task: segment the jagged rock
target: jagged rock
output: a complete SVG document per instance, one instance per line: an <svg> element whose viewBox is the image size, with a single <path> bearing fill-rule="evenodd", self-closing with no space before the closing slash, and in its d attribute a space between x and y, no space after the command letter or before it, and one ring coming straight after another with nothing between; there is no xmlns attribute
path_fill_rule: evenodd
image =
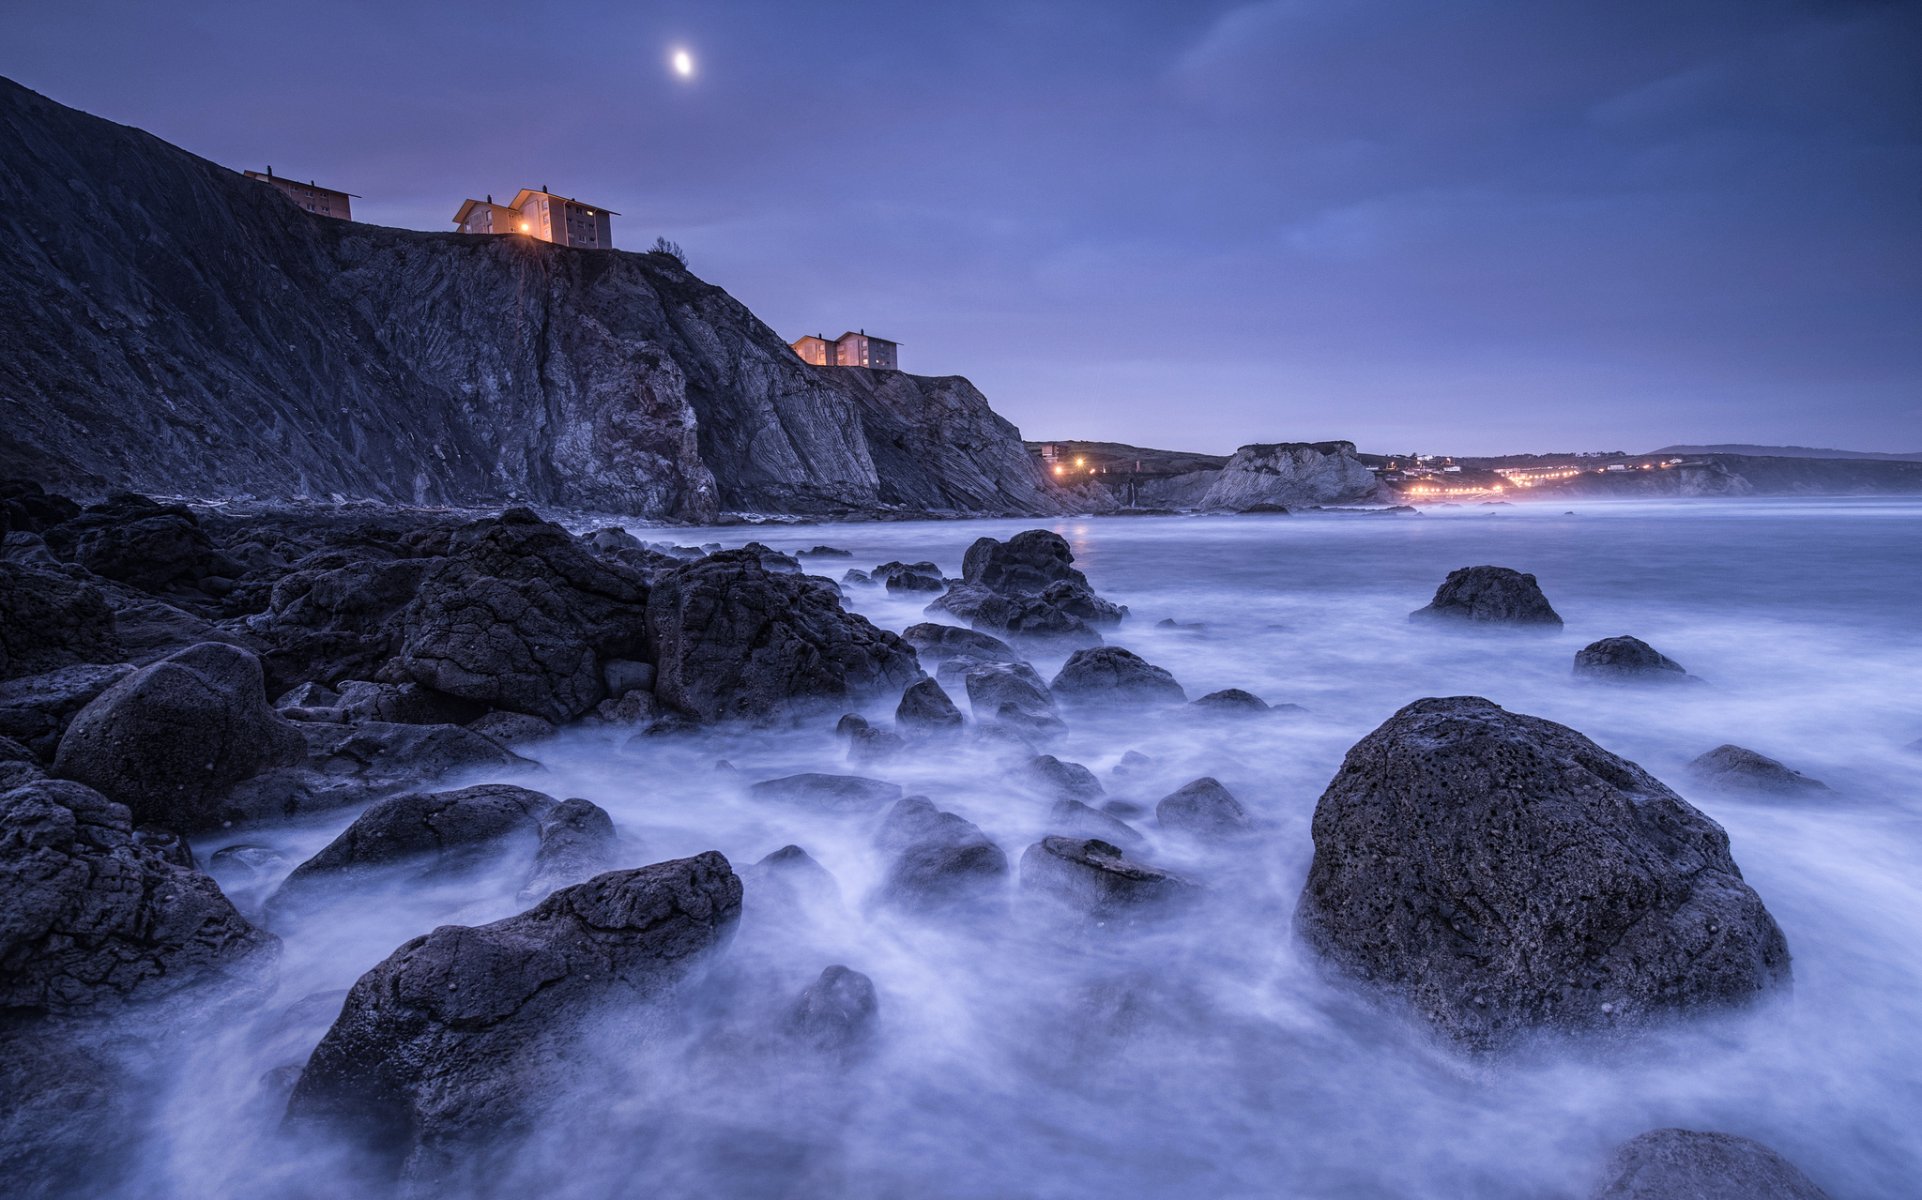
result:
<svg viewBox="0 0 1922 1200"><path fill-rule="evenodd" d="M1648 773L1562 725L1504 710L1475 696L1411 703L1352 748L1317 806L1313 824L1315 854L1297 912L1297 929L1335 966L1405 1000L1441 1032L1472 1048L1495 1047L1537 1027L1576 1030L1618 1027L1694 1009L1747 1002L1787 984L1791 966L1784 936L1731 859L1725 832Z"/></svg>
<svg viewBox="0 0 1922 1200"><path fill-rule="evenodd" d="M1083 839L1096 839L1114 844L1126 850L1139 849L1145 845L1145 838L1119 817L1092 807L1078 799L1064 798L1057 801L1050 811L1050 828L1063 835Z"/></svg>
<svg viewBox="0 0 1922 1200"><path fill-rule="evenodd" d="M327 846L294 869L270 903L278 907L315 893L321 887L344 887L374 873L404 866L423 871L449 870L470 864L481 858L518 849L531 855L541 838L542 824L557 803L542 793L510 785L488 784L446 792L411 793L384 799L368 807Z"/></svg>
<svg viewBox="0 0 1922 1200"><path fill-rule="evenodd" d="M859 702L902 688L920 676L914 653L901 639L842 609L838 597L810 577L771 574L750 556L722 553L667 573L657 581L647 611L648 638L658 670L656 695L666 703L703 720L735 719L768 720Z"/></svg>
<svg viewBox="0 0 1922 1200"><path fill-rule="evenodd" d="M1723 744L1691 761L1686 769L1691 779L1701 786L1718 792L1787 795L1827 792L1831 790L1825 783L1796 771L1782 763L1752 750L1731 744Z"/></svg>
<svg viewBox="0 0 1922 1200"><path fill-rule="evenodd" d="M386 664L398 648L398 614L416 595L431 560L407 556L399 545L358 551L328 550L304 558L272 585L265 611L247 619L248 631L264 643L263 661L277 690L307 682L369 677Z"/></svg>
<svg viewBox="0 0 1922 1200"><path fill-rule="evenodd" d="M958 656L981 662L1021 662L1020 658L1007 643L991 635L964 627L935 623L921 623L908 627L902 634L903 640L913 647L922 663L940 663Z"/></svg>
<svg viewBox="0 0 1922 1200"><path fill-rule="evenodd" d="M0 560L0 679L41 674L81 663L104 663L121 661L122 649L116 630L115 617L100 589L53 570L42 570Z"/></svg>
<svg viewBox="0 0 1922 1200"><path fill-rule="evenodd" d="M1062 701L1087 706L1116 706L1184 703L1187 698L1184 690L1166 670L1149 663L1122 647L1104 646L1074 651L1050 684L1050 691Z"/></svg>
<svg viewBox="0 0 1922 1200"><path fill-rule="evenodd" d="M998 894L1010 871L1005 853L974 824L955 813L940 810L924 796L910 796L899 801L889 812L877 836L877 846L894 857L875 895L881 903L924 911L940 911L963 907L976 907Z"/></svg>
<svg viewBox="0 0 1922 1200"><path fill-rule="evenodd" d="M1202 777L1187 784L1162 799L1156 806L1157 819L1162 828L1210 840L1229 838L1245 833L1252 827L1246 811L1227 788L1211 777Z"/></svg>
<svg viewBox="0 0 1922 1200"><path fill-rule="evenodd" d="M1040 755L1030 759L1025 768L1026 774L1038 787L1054 796L1073 799L1088 799L1101 796L1105 791L1093 772L1082 764L1060 760L1052 755Z"/></svg>
<svg viewBox="0 0 1922 1200"><path fill-rule="evenodd" d="M79 505L67 497L48 493L42 485L30 479L0 479L0 532L39 533L77 517L81 510Z"/></svg>
<svg viewBox="0 0 1922 1200"><path fill-rule="evenodd" d="M904 728L927 731L959 728L965 723L961 713L938 682L930 678L924 678L910 685L904 692L895 714L896 723Z"/></svg>
<svg viewBox="0 0 1922 1200"><path fill-rule="evenodd" d="M1181 877L1129 858L1119 847L1101 840L1050 836L1029 847L1021 859L1021 885L1024 890L1060 904L1097 922L1126 921L1159 913L1194 896L1196 885Z"/></svg>
<svg viewBox="0 0 1922 1200"><path fill-rule="evenodd" d="M349 723L379 722L416 725L466 724L486 714L486 706L478 702L444 694L416 683L396 684L349 680L338 684L340 701L334 706L339 720Z"/></svg>
<svg viewBox="0 0 1922 1200"><path fill-rule="evenodd" d="M544 719L527 714L507 712L493 712L467 723L468 730L503 746L511 746L539 740L552 736L558 731L556 726Z"/></svg>
<svg viewBox="0 0 1922 1200"><path fill-rule="evenodd" d="M355 983L336 1021L306 1063L288 1106L288 1123L298 1128L324 1127L361 1145L399 1178L440 1194L473 1193L500 1155L512 1155L513 1135L530 1104L566 1085L571 1053L588 1017L618 1014L658 1003L728 936L741 911L742 887L723 855L707 854L606 874L555 893L528 912L480 927L444 926L406 943Z"/></svg>
<svg viewBox="0 0 1922 1200"><path fill-rule="evenodd" d="M1579 676L1611 680L1629 680L1639 682L1678 682L1692 679L1682 666L1639 639L1627 635L1598 640L1577 652L1574 661L1574 673Z"/></svg>
<svg viewBox="0 0 1922 1200"><path fill-rule="evenodd" d="M1480 624L1562 627L1563 622L1544 596L1534 576L1503 567L1483 565L1452 570L1429 604L1411 614L1411 620L1438 620Z"/></svg>
<svg viewBox="0 0 1922 1200"><path fill-rule="evenodd" d="M74 717L59 746L52 773L89 785L131 808L136 823L162 825L185 833L211 828L236 815L225 801L229 789L269 768L294 763L306 750L300 728L282 719L268 706L260 662L248 651L218 643L200 643L133 673L105 690Z"/></svg>
<svg viewBox="0 0 1922 1200"><path fill-rule="evenodd" d="M533 903L560 888L582 882L614 866L616 835L612 819L605 810L588 800L570 797L549 810L540 818L539 843L529 877L519 895L522 902Z"/></svg>
<svg viewBox="0 0 1922 1200"><path fill-rule="evenodd" d="M857 1053L872 1039L878 1012L878 1002L872 981L865 975L841 965L832 965L823 970L818 979L807 987L791 1006L785 1020L785 1027L789 1035L816 1052L841 1056Z"/></svg>
<svg viewBox="0 0 1922 1200"><path fill-rule="evenodd" d="M939 567L933 562L904 563L893 561L876 567L869 575L870 581L882 584L890 592L942 592L946 585Z"/></svg>
<svg viewBox="0 0 1922 1200"><path fill-rule="evenodd" d="M243 980L272 955L278 941L241 918L210 878L135 840L129 809L78 783L44 779L0 794L0 1008L21 1016L74 1014L163 998L193 988Z"/></svg>
<svg viewBox="0 0 1922 1200"><path fill-rule="evenodd" d="M1359 503L1376 498L1379 488L1373 472L1356 457L1354 444L1343 441L1313 443L1254 444L1240 447L1222 468L1196 506L1204 510L1285 511L1287 506Z"/></svg>
<svg viewBox="0 0 1922 1200"><path fill-rule="evenodd" d="M844 572L841 580L842 584L864 586L873 585L874 581L867 572L851 568Z"/></svg>
<svg viewBox="0 0 1922 1200"><path fill-rule="evenodd" d="M852 558L852 552L847 550L825 545L818 545L797 552L800 557L819 557Z"/></svg>
<svg viewBox="0 0 1922 1200"><path fill-rule="evenodd" d="M1074 558L1064 538L1050 531L1035 529L1016 534L1004 543L989 537L978 538L963 555L962 581L998 592L1039 592L1056 581L1089 584L1084 574L1072 566Z"/></svg>
<svg viewBox="0 0 1922 1200"><path fill-rule="evenodd" d="M1273 711L1269 704L1253 694L1241 689L1230 688L1209 693L1192 702L1192 707L1216 714L1235 715L1254 715Z"/></svg>
<svg viewBox="0 0 1922 1200"><path fill-rule="evenodd" d="M106 689L132 673L134 668L125 664L77 664L40 675L26 676L0 682L0 736L13 738L30 748L41 761L52 759L59 739L75 714Z"/></svg>
<svg viewBox="0 0 1922 1200"><path fill-rule="evenodd" d="M605 700L595 707L594 718L604 723L625 726L647 726L663 715L659 700L649 691L633 690L615 699Z"/></svg>
<svg viewBox="0 0 1922 1200"><path fill-rule="evenodd" d="M965 676L965 686L976 721L1049 731L1061 728L1052 694L1031 666L1025 663L990 663L969 668Z"/></svg>
<svg viewBox="0 0 1922 1200"><path fill-rule="evenodd" d="M1617 1148L1606 1170L1604 1183L1592 1194L1591 1200L1828 1200L1828 1195L1791 1163L1760 1142L1735 1135L1668 1128L1641 1134Z"/></svg>
<svg viewBox="0 0 1922 1200"><path fill-rule="evenodd" d="M802 805L828 812L850 813L875 811L899 799L902 793L898 785L870 778L817 773L803 773L758 782L749 786L749 794L757 799Z"/></svg>
<svg viewBox="0 0 1922 1200"><path fill-rule="evenodd" d="M1096 596L1082 573L1072 567L1073 557L1064 539L1047 530L1028 530L1002 543L991 538L977 539L964 556L963 577L929 607L943 610L969 621L977 629L988 629L1022 638L1068 641L1077 644L1100 644L1101 638L1095 626L1117 623L1127 611Z"/></svg>
<svg viewBox="0 0 1922 1200"><path fill-rule="evenodd" d="M92 573L149 592L159 592L172 585L200 580L214 573L217 565L211 540L190 510L180 505L162 505L145 497L124 495L90 507L72 521L47 532L50 545Z"/></svg>
<svg viewBox="0 0 1922 1200"><path fill-rule="evenodd" d="M286 691L273 701L273 707L285 714L288 709L296 709L306 711L329 710L337 708L341 702L341 696L337 691L319 683L307 682L298 685ZM292 719L308 719L303 716Z"/></svg>
<svg viewBox="0 0 1922 1200"><path fill-rule="evenodd" d="M1051 597L1031 594L989 595L971 610L968 618L976 627L990 629L1022 640L1075 645L1100 645L1102 637L1089 621L1075 611L1093 609L1093 604L1084 602L1091 593L1069 587Z"/></svg>

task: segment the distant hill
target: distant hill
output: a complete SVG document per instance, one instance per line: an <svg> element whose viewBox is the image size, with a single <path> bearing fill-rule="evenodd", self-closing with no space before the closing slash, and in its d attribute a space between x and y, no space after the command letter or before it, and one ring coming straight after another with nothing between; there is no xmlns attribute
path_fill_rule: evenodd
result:
<svg viewBox="0 0 1922 1200"><path fill-rule="evenodd" d="M1794 446L1773 446L1749 444L1685 444L1666 446L1648 453L1652 455L1737 455L1753 457L1778 457L1841 460L1866 460L1922 462L1922 451L1906 453L1852 451Z"/></svg>

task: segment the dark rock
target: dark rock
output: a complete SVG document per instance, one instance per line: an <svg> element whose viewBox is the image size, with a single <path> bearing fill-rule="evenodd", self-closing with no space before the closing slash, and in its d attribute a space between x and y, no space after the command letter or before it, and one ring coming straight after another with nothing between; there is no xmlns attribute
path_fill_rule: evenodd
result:
<svg viewBox="0 0 1922 1200"><path fill-rule="evenodd" d="M873 585L875 581L871 578L867 572L857 569L850 568L842 575L841 583L848 585Z"/></svg>
<svg viewBox="0 0 1922 1200"><path fill-rule="evenodd" d="M759 542L749 542L741 548L743 553L751 555L759 561L767 571L776 573L789 574L800 573L800 564L795 557L775 550Z"/></svg>
<svg viewBox="0 0 1922 1200"><path fill-rule="evenodd" d="M838 737L852 738L870 730L871 726L864 716L854 713L845 713L837 720L835 731Z"/></svg>
<svg viewBox="0 0 1922 1200"><path fill-rule="evenodd" d="M1089 799L1101 796L1105 791L1093 772L1082 764L1060 760L1052 755L1038 755L1026 764L1025 773L1041 789L1057 797L1075 799Z"/></svg>
<svg viewBox="0 0 1922 1200"><path fill-rule="evenodd" d="M1723 744L1691 761L1686 769L1692 780L1701 786L1717 792L1786 795L1826 792L1832 790L1822 781L1803 775L1782 763L1752 750L1731 744Z"/></svg>
<svg viewBox="0 0 1922 1200"><path fill-rule="evenodd" d="M790 844L768 854L744 871L746 903L750 911L758 915L789 916L802 907L841 904L840 889L833 875L799 846Z"/></svg>
<svg viewBox="0 0 1922 1200"><path fill-rule="evenodd" d="M811 548L799 551L799 555L805 557L821 557L852 558L852 552L847 550L825 545L817 545Z"/></svg>
<svg viewBox="0 0 1922 1200"><path fill-rule="evenodd" d="M1503 567L1483 565L1458 569L1450 573L1429 604L1411 614L1412 620L1441 620L1480 624L1562 627L1563 622L1544 596L1534 576Z"/></svg>
<svg viewBox="0 0 1922 1200"><path fill-rule="evenodd" d="M1828 1195L1791 1163L1761 1143L1736 1135L1669 1128L1645 1132L1617 1148L1606 1170L1604 1184L1592 1194L1591 1200L1828 1200Z"/></svg>
<svg viewBox="0 0 1922 1200"><path fill-rule="evenodd" d="M924 796L910 796L898 802L889 812L876 838L879 847L895 855L875 896L882 903L923 911L943 911L961 907L976 907L999 895L1010 870L1005 853L974 824L955 813L940 810Z"/></svg>
<svg viewBox="0 0 1922 1200"><path fill-rule="evenodd" d="M873 1038L879 1003L872 982L865 974L835 964L823 970L818 979L807 987L792 1005L784 1022L788 1034L816 1052L833 1055L856 1054Z"/></svg>
<svg viewBox="0 0 1922 1200"><path fill-rule="evenodd" d="M272 703L277 710L297 709L306 710L321 710L337 708L342 700L338 691L318 683L306 682L287 690Z"/></svg>
<svg viewBox="0 0 1922 1200"><path fill-rule="evenodd" d="M659 700L649 691L635 690L626 693L617 699L606 700L597 705L594 714L595 719L608 724L627 726L646 726L663 714Z"/></svg>
<svg viewBox="0 0 1922 1200"><path fill-rule="evenodd" d="M1138 849L1146 845L1143 836L1120 818L1071 798L1063 798L1056 802L1050 812L1050 828L1063 835L1083 839L1096 839L1114 844L1129 850Z"/></svg>
<svg viewBox="0 0 1922 1200"><path fill-rule="evenodd" d="M336 707L340 720L349 723L379 722L423 725L466 724L486 714L486 706L475 701L445 694L415 683L397 684L350 680L337 684L340 700Z"/></svg>
<svg viewBox="0 0 1922 1200"><path fill-rule="evenodd" d="M748 788L750 795L757 799L805 806L828 812L868 812L875 811L899 799L902 793L898 785L870 778L817 773L804 773L757 782Z"/></svg>
<svg viewBox="0 0 1922 1200"><path fill-rule="evenodd" d="M1124 753L1111 770L1117 776L1139 775L1153 768L1154 760L1136 750L1129 750Z"/></svg>
<svg viewBox="0 0 1922 1200"><path fill-rule="evenodd" d="M1004 543L984 536L973 543L963 556L962 581L998 592L1039 592L1055 582L1088 583L1085 575L1071 566L1074 559L1065 539L1050 531L1036 529L1017 534Z"/></svg>
<svg viewBox="0 0 1922 1200"><path fill-rule="evenodd" d="M71 559L92 573L148 592L159 592L173 585L199 580L213 573L216 565L212 542L190 510L182 506L163 506L141 497L128 497L89 509L57 532L71 531Z"/></svg>
<svg viewBox="0 0 1922 1200"><path fill-rule="evenodd" d="M1021 859L1021 883L1023 890L1049 899L1098 922L1124 921L1158 913L1195 895L1195 885L1178 876L1130 859L1119 847L1101 840L1050 836L1028 848Z"/></svg>
<svg viewBox="0 0 1922 1200"><path fill-rule="evenodd" d="M1562 725L1510 712L1474 696L1411 703L1353 747L1318 804L1313 823L1315 854L1297 912L1297 928L1334 965L1407 1001L1441 1032L1473 1048L1495 1047L1532 1028L1587 1029L1620 1027L1693 1009L1742 1003L1788 984L1791 966L1784 936L1731 859L1725 832L1652 776Z"/></svg>
<svg viewBox="0 0 1922 1200"><path fill-rule="evenodd" d="M291 1126L327 1128L363 1145L397 1176L444 1194L475 1193L500 1155L512 1155L512 1136L532 1104L567 1085L577 1041L589 1016L629 1012L664 1001L704 957L723 943L740 915L742 886L720 853L707 854L604 875L555 893L528 912L480 927L444 926L405 944L356 982L334 1024L310 1057L287 1108Z"/></svg>
<svg viewBox="0 0 1922 1200"><path fill-rule="evenodd" d="M493 712L467 723L467 729L503 746L519 745L553 736L558 730L552 723L529 714L506 712Z"/></svg>
<svg viewBox="0 0 1922 1200"><path fill-rule="evenodd" d="M1192 702L1192 707L1212 713L1230 715L1254 715L1272 711L1271 706L1257 696L1241 689L1230 688L1212 692Z"/></svg>
<svg viewBox="0 0 1922 1200"><path fill-rule="evenodd" d="M991 594L974 607L968 619L978 628L993 630L1024 641L1078 645L1099 645L1103 638L1089 621L1056 600L1033 594ZM1062 599L1077 600L1081 594L1070 591L1061 594Z"/></svg>
<svg viewBox="0 0 1922 1200"><path fill-rule="evenodd" d="M300 728L282 719L268 706L260 661L248 651L218 643L201 643L176 653L115 683L78 712L60 743L52 773L93 787L132 809L136 823L162 825L185 833L211 828L237 815L225 801L229 789L269 768L296 762L306 751Z"/></svg>
<svg viewBox="0 0 1922 1200"><path fill-rule="evenodd" d="M502 784L487 784L447 792L406 794L375 802L329 844L293 871L271 901L276 907L311 894L320 886L349 886L369 874L404 866L439 871L468 865L482 857L519 849L531 854L540 840L544 822L557 803L550 797L528 789Z"/></svg>
<svg viewBox="0 0 1922 1200"><path fill-rule="evenodd" d="M904 736L891 730L869 728L856 731L850 737L849 760L854 763L868 763L892 759L908 749L910 744Z"/></svg>
<svg viewBox="0 0 1922 1200"><path fill-rule="evenodd" d="M924 678L910 685L904 692L895 714L897 725L914 730L929 731L960 728L964 723L962 715L939 683L932 678Z"/></svg>
<svg viewBox="0 0 1922 1200"><path fill-rule="evenodd" d="M1628 636L1618 636L1597 641L1577 652L1574 661L1574 673L1579 676L1612 680L1625 680L1655 682L1673 682L1691 679L1682 666L1639 639Z"/></svg>
<svg viewBox="0 0 1922 1200"><path fill-rule="evenodd" d="M940 568L935 563L926 561L911 563L893 561L876 567L869 573L871 581L882 584L890 592L903 591L940 592L946 587Z"/></svg>
<svg viewBox="0 0 1922 1200"><path fill-rule="evenodd" d="M369 677L391 660L399 645L399 614L415 597L431 560L409 557L397 546L373 551L325 551L305 558L272 586L266 611L247 619L248 630L264 642L263 660L276 690L307 682Z"/></svg>
<svg viewBox="0 0 1922 1200"><path fill-rule="evenodd" d="M610 659L603 664L602 671L607 691L610 696L619 697L633 691L652 691L656 678L656 670L652 663L621 659Z"/></svg>
<svg viewBox="0 0 1922 1200"><path fill-rule="evenodd" d="M1247 832L1252 826L1247 812L1230 792L1213 777L1202 777L1191 782L1162 799L1156 806L1157 819L1162 828L1206 839L1230 838Z"/></svg>
<svg viewBox="0 0 1922 1200"><path fill-rule="evenodd" d="M648 637L659 672L655 693L667 703L702 720L744 719L761 721L855 703L902 688L921 675L913 651L895 635L876 628L863 617L843 611L837 596L809 577L770 574L753 558L722 553L672 571L659 578L648 605Z"/></svg>
<svg viewBox="0 0 1922 1200"><path fill-rule="evenodd" d="M515 766L526 761L475 729L449 725L407 725L370 722L355 726L306 725L300 729L309 747L309 759L295 772L357 783L375 788L420 782L458 768L481 766ZM235 807L245 815L279 815L274 808L236 802ZM258 791L249 783L235 793Z"/></svg>
<svg viewBox="0 0 1922 1200"><path fill-rule="evenodd" d="M1122 647L1104 646L1074 651L1050 685L1051 693L1064 702L1092 706L1121 706L1184 703L1188 697L1169 672L1153 665Z"/></svg>
<svg viewBox="0 0 1922 1200"><path fill-rule="evenodd" d="M1025 663L991 663L970 668L965 676L965 686L976 721L1057 729L1060 725L1052 694L1031 666Z"/></svg>
<svg viewBox="0 0 1922 1200"><path fill-rule="evenodd" d="M1101 643L1096 626L1116 623L1127 611L1096 596L1083 574L1072 567L1073 557L1064 539L1048 530L1029 530L1003 543L991 538L978 539L964 557L963 579L930 606L953 613L978 629L992 630L1020 638L1063 641L1084 645Z"/></svg>
<svg viewBox="0 0 1922 1200"><path fill-rule="evenodd" d="M0 683L0 735L19 741L43 761L52 759L58 742L74 715L102 692L134 671L126 664L78 664L39 675L19 677Z"/></svg>
<svg viewBox="0 0 1922 1200"><path fill-rule="evenodd" d="M0 679L41 674L81 663L120 662L122 650L113 613L100 589L52 570L39 570L0 560Z"/></svg>
<svg viewBox="0 0 1922 1200"><path fill-rule="evenodd" d="M908 627L902 634L903 640L915 649L920 660L925 663L939 663L959 655L980 662L1021 662L1020 658L1007 643L991 635L959 626L934 623L921 623Z"/></svg>
<svg viewBox="0 0 1922 1200"><path fill-rule="evenodd" d="M278 941L241 918L211 878L136 840L128 809L77 783L46 779L0 794L0 1008L18 1016L71 1014L160 999L187 989L243 980L272 955Z"/></svg>
<svg viewBox="0 0 1922 1200"><path fill-rule="evenodd" d="M540 819L539 844L529 878L519 894L523 902L534 903L560 888L584 881L614 866L617 833L608 812L586 799L570 798L548 810Z"/></svg>

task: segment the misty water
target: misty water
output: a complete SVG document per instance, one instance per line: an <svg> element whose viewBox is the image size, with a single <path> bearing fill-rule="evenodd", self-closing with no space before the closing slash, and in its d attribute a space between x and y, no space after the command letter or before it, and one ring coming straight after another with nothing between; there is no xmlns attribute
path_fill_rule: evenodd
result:
<svg viewBox="0 0 1922 1200"><path fill-rule="evenodd" d="M596 1041L574 1086L541 1098L542 1121L501 1177L501 1195L1135 1196L1528 1197L1585 1195L1614 1144L1668 1124L1741 1133L1773 1145L1837 1197L1912 1197L1922 1170L1922 760L1904 747L1922 737L1922 506L1906 501L1751 502L1437 508L1418 516L1072 519L1053 522L1100 593L1133 609L1109 639L1172 671L1192 697L1231 686L1307 710L1250 719L1199 718L1184 711L1076 716L1050 752L1094 769L1111 799L1143 805L1141 856L1205 884L1206 900L1172 920L1136 931L1075 929L1032 909L1010 881L1008 915L957 922L906 916L868 903L887 862L872 842L879 815L832 815L748 798L746 782L808 770L875 775L972 819L1017 860L1045 832L1052 801L1014 771L1024 756L1004 743L962 736L890 761L850 764L830 715L799 728L632 739L630 730L583 726L523 750L538 766L448 781L499 780L595 801L614 816L627 866L718 848L741 872L776 848L798 843L834 875L839 891L775 903L749 883L739 934L671 1013ZM1662 777L1729 830L1735 859L1784 929L1794 956L1793 995L1738 1014L1711 1014L1625 1041L1546 1044L1494 1059L1469 1059L1322 970L1290 933L1317 799L1348 747L1409 700L1464 693L1566 723ZM524 856L471 875L360 888L272 926L285 940L272 996L243 1015L155 1040L174 1067L156 1102L144 1189L200 1198L326 1191L324 1160L281 1137L273 1070L304 1061L354 980L404 941L443 923L481 924L520 911ZM953 576L971 540L1035 526L1033 521L635 530L642 538L849 548L853 559L805 559L820 573L930 557ZM864 1057L826 1064L760 1051L763 1024L831 962L866 972L879 990L879 1035ZM1568 625L1553 637L1463 636L1408 622L1447 571L1482 562L1532 571ZM1832 784L1818 799L1743 800L1693 792L1680 769L1695 754L1733 740ZM1202 774L1220 778L1260 822L1254 839L1208 849L1156 830L1154 801ZM1638 635L1709 682L1650 690L1578 683L1569 671L1576 648L1611 634ZM337 811L296 825L227 832L196 843L201 861L233 842L271 846L287 857L265 880L214 871L251 915L279 875L330 840L355 814ZM920 620L927 597L850 587L847 604L895 631ZM1141 773L1113 773L1128 750L1153 760ZM893 700L866 714L886 725ZM1034 661L1047 679L1060 653Z"/></svg>

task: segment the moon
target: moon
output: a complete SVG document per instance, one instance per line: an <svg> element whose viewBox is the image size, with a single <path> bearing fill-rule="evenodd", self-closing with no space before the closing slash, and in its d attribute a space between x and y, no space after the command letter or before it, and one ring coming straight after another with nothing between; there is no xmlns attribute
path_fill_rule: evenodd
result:
<svg viewBox="0 0 1922 1200"><path fill-rule="evenodd" d="M671 66L676 75L684 79L693 77L695 69L695 64L692 54L684 48L677 48L671 54Z"/></svg>

